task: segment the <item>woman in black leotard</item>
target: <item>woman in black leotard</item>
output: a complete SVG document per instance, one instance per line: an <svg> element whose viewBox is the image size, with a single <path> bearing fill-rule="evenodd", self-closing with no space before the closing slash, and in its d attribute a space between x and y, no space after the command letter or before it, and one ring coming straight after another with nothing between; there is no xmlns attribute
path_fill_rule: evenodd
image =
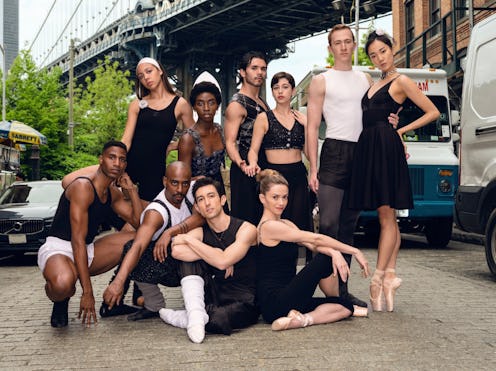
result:
<svg viewBox="0 0 496 371"><path fill-rule="evenodd" d="M373 31L368 37L365 49L374 65L382 71L382 78L367 91L362 100L363 118L363 129L355 149L350 190L350 207L359 210L377 210L381 227L376 268L370 284L370 297L373 310L383 311L383 294L385 297L386 309L392 312L394 305L394 295L402 280L396 276L395 270L401 239L396 219L395 209L413 209L413 201L404 146L402 142L402 134L425 125L437 119L439 112L431 101L422 93L411 79L397 72L394 63L391 39L382 31ZM401 104L408 98L424 111L424 115L407 125L395 130L388 122L389 112L397 112Z"/></svg>
<svg viewBox="0 0 496 371"><path fill-rule="evenodd" d="M359 316L367 316L367 309L353 306L348 300L337 297L313 297L314 291L321 280L331 279L331 275L339 274L345 282L350 274L349 267L340 252L352 254L361 266L364 276L368 276L368 263L361 251L327 236L300 230L292 221L280 218L288 202L288 181L279 173L271 168L260 172L257 177L260 183L260 199L264 208L262 218L258 226L259 244L257 251L257 297L264 321L272 323L272 330L283 330L339 321L352 315ZM318 253L297 275L296 268L298 253L298 243Z"/></svg>
<svg viewBox="0 0 496 371"><path fill-rule="evenodd" d="M127 122L122 139L128 149L128 163L126 171L134 183L138 184L139 197L147 201L153 200L163 189L163 177L165 172L167 149L173 137L178 121L182 121L184 127L189 128L194 124L192 109L186 99L178 96L170 84L165 70L157 60L147 57L139 61L136 70L136 99L129 105Z"/></svg>

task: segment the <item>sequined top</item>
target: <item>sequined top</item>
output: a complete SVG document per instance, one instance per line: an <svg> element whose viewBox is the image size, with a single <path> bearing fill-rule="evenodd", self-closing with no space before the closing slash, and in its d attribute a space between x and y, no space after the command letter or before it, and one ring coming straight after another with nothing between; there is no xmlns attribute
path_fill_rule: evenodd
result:
<svg viewBox="0 0 496 371"><path fill-rule="evenodd" d="M244 121L240 126L237 137L238 147L239 153L242 159L246 160L247 156L251 143L252 136L254 123L258 114L261 112L265 112L265 108L249 97L241 93L237 93L232 96L231 102L233 101L237 102L243 106L247 110L247 115ZM266 104L267 108L269 106L262 100Z"/></svg>
<svg viewBox="0 0 496 371"><path fill-rule="evenodd" d="M225 152L225 143L222 129L219 124L214 123L215 128L221 135L223 145L223 149L215 151L209 156L205 156L205 151L198 132L192 128L188 129L183 133L191 135L195 144L195 149L191 161L191 165L192 177L202 175L211 177L218 181L221 176L221 165L224 164Z"/></svg>
<svg viewBox="0 0 496 371"><path fill-rule="evenodd" d="M262 146L265 150L276 149L303 149L305 137L303 125L295 120L293 126L290 131L280 123L275 116L272 110L267 111L268 125L268 129L263 139Z"/></svg>

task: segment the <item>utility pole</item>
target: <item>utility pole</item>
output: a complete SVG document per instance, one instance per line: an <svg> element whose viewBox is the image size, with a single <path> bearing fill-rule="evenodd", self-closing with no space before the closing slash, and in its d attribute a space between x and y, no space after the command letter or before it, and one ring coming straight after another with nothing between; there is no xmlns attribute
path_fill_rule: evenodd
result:
<svg viewBox="0 0 496 371"><path fill-rule="evenodd" d="M73 138L74 134L73 100L74 90L74 69L75 43L75 39L70 39L69 60L69 111L68 134L68 144L71 150L74 148Z"/></svg>
<svg viewBox="0 0 496 371"><path fill-rule="evenodd" d="M6 58L4 46L0 43L0 49L2 53L2 121L4 122L6 119L6 73L7 75L6 68Z"/></svg>
<svg viewBox="0 0 496 371"><path fill-rule="evenodd" d="M355 3L355 31L356 43L356 47L354 51L354 65L358 67L358 49L360 44L359 31L360 27L359 22L359 16L360 0L356 0Z"/></svg>

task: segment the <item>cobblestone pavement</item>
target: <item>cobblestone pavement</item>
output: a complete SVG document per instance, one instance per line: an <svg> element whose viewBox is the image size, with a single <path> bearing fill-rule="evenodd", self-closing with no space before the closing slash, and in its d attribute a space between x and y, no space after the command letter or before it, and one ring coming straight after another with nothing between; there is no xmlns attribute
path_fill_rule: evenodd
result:
<svg viewBox="0 0 496 371"><path fill-rule="evenodd" d="M398 271L404 283L398 292L395 313L371 313L368 318L355 318L332 324L282 332L272 332L269 326L262 323L229 336L208 335L203 344L193 344L187 338L185 331L165 325L159 318L138 322L128 322L125 316L99 320L98 325L90 328L83 328L76 317L79 303L80 288L70 303L70 325L64 329L52 329L49 324L51 304L44 294L42 277L32 255L21 259L5 258L0 260L0 286L3 299L0 303L0 370L52 370L89 369L212 370L234 369L267 370L490 370L496 369L496 283L488 271L482 246L452 241L446 249L438 250L430 249L423 238L409 236L403 243L399 258ZM360 278L355 264L349 290L363 299L368 296L368 281ZM164 289L169 307L180 308L183 302L177 289ZM99 299L110 276L109 272L93 279L95 293ZM373 267L376 257L376 250L363 241L358 241Z"/></svg>

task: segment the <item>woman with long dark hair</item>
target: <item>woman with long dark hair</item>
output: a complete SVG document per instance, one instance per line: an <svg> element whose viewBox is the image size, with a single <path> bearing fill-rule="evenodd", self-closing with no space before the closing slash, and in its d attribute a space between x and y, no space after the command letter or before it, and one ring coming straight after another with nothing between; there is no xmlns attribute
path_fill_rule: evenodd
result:
<svg viewBox="0 0 496 371"><path fill-rule="evenodd" d="M163 177L165 173L167 149L170 144L179 121L187 128L191 127L194 123L192 109L188 102L176 93L168 80L167 74L161 63L152 58L146 57L138 62L136 70L136 83L135 90L137 98L130 103L126 125L122 140L128 148L128 159L127 172L133 182L138 184L140 198L147 201L153 200L163 189Z"/></svg>

